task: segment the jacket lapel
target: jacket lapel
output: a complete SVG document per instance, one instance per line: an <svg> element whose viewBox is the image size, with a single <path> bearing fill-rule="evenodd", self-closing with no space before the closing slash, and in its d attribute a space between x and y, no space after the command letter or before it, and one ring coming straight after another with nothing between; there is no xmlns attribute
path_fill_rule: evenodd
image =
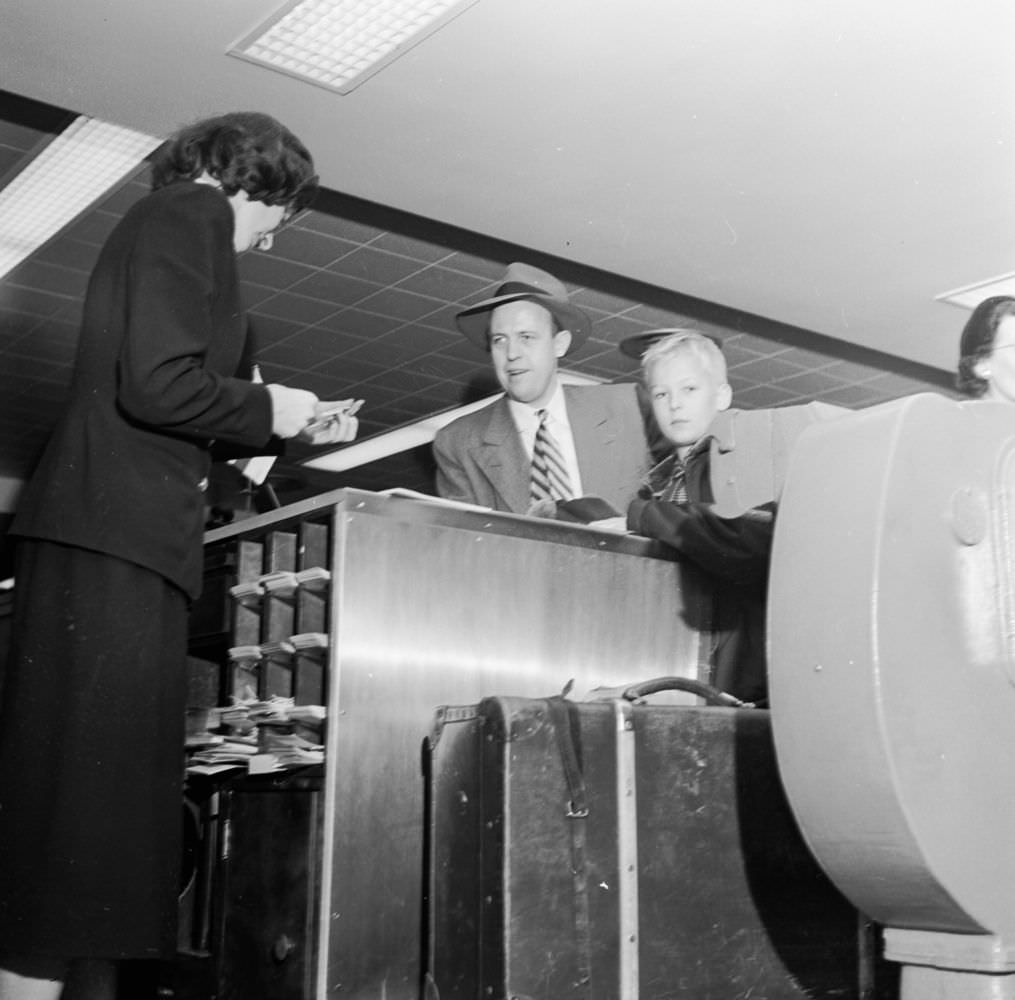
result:
<svg viewBox="0 0 1015 1000"><path fill-rule="evenodd" d="M472 450L473 459L489 480L498 498L508 510L517 513L525 513L529 505L529 462L505 397L502 397L489 407L489 419L480 439Z"/></svg>
<svg viewBox="0 0 1015 1000"><path fill-rule="evenodd" d="M600 475L603 468L603 455L617 436L616 426L608 409L604 408L597 402L598 392L582 392L575 387L565 386L564 390L569 422L571 426L582 483L583 494L591 496L604 496L604 486ZM604 484L609 489L613 484Z"/></svg>

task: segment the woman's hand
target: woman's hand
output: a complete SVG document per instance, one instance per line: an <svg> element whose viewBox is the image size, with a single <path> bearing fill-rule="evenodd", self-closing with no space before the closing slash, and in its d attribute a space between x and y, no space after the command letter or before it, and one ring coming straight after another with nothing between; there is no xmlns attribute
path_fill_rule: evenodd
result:
<svg viewBox="0 0 1015 1000"><path fill-rule="evenodd" d="M292 388L276 384L270 384L266 386L271 397L273 414L272 425L272 434L285 439L293 438L315 419L319 402L318 397L310 391Z"/></svg>
<svg viewBox="0 0 1015 1000"><path fill-rule="evenodd" d="M355 416L364 400L349 399L335 402L318 402L315 419L301 430L298 436L302 440L315 445L324 445L341 443L353 440L358 432L358 421Z"/></svg>

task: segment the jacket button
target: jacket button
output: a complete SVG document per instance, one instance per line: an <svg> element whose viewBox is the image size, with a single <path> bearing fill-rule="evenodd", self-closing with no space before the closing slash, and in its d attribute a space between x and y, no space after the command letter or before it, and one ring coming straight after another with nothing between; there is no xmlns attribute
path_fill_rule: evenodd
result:
<svg viewBox="0 0 1015 1000"><path fill-rule="evenodd" d="M197 486L200 492L206 492L209 485L209 481L207 477L203 477L198 483Z"/></svg>

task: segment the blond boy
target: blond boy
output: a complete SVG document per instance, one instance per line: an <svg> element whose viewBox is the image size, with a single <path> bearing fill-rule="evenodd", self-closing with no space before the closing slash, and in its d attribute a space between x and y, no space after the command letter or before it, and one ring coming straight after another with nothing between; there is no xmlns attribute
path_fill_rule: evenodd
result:
<svg viewBox="0 0 1015 1000"><path fill-rule="evenodd" d="M667 331L647 348L642 359L643 377L659 432L672 444L672 449L650 472L637 498L628 506L627 530L666 542L710 576L715 588L716 647L713 652L711 683L746 701L764 702L767 696L764 632L765 599L772 532L772 510L758 509L736 518L720 518L711 506L714 498L710 477L710 430L717 414L730 407L732 399L723 352L712 339L694 331Z"/></svg>

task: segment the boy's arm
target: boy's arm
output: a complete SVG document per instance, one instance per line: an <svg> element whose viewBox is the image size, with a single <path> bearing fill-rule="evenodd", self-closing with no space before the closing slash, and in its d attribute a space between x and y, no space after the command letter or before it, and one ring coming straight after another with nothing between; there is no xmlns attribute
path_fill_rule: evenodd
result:
<svg viewBox="0 0 1015 1000"><path fill-rule="evenodd" d="M774 504L766 504L733 518L720 518L707 503L676 504L665 500L635 499L628 507L627 522L629 531L659 540L673 547L713 576L741 586L763 586L767 578L774 522Z"/></svg>

